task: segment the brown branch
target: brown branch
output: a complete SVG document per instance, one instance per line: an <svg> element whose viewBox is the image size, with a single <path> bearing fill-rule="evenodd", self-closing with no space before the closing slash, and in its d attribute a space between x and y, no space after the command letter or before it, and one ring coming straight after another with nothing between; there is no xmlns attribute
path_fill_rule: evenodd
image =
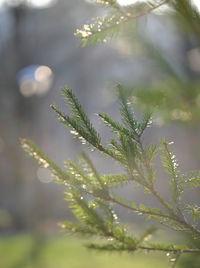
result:
<svg viewBox="0 0 200 268"><path fill-rule="evenodd" d="M156 216L169 219L170 220L175 221L181 224L184 224L184 222L178 219L171 216L155 212L145 210L137 208L135 208L121 202L110 196L110 201L119 205L121 205L121 206L131 210L135 212L136 212L149 215Z"/></svg>
<svg viewBox="0 0 200 268"><path fill-rule="evenodd" d="M129 16L133 19L144 16L148 15L150 13L156 9L162 6L168 2L170 1L168 0L164 0L164 1L157 5L151 8L150 8L147 10L143 12L141 12L141 13L134 16Z"/></svg>
<svg viewBox="0 0 200 268"><path fill-rule="evenodd" d="M174 212L173 211L166 201L164 200L163 199L153 187L149 187L149 189L151 192L156 198L163 206L164 207L167 209L170 214L174 215Z"/></svg>
<svg viewBox="0 0 200 268"><path fill-rule="evenodd" d="M174 252L187 253L200 253L200 249L171 249L159 248L153 247L143 246L139 246L135 248L135 250L137 249L141 249L151 251L158 251L171 252L176 253Z"/></svg>
<svg viewBox="0 0 200 268"><path fill-rule="evenodd" d="M155 246L139 246L135 245L125 250L131 251L135 251L140 249L150 251L159 251L166 252L179 253L179 258L181 254L186 253L193 253L197 254L200 253L200 249L190 249L192 248L187 249L183 249L169 248L171 249L163 248L159 248ZM115 236L112 232L108 232L110 233L104 233L104 236L111 237L117 240L122 243L124 243L124 240L120 238L116 237Z"/></svg>

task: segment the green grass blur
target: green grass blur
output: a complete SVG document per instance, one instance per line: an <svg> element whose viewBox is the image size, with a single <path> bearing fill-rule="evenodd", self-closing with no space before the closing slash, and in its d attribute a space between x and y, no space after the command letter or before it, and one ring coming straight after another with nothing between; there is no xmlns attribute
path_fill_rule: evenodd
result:
<svg viewBox="0 0 200 268"><path fill-rule="evenodd" d="M41 236L21 235L14 235L16 236L0 237L0 268L74 268L146 268L161 268L169 267L167 259L163 254L159 254L131 253L106 253L93 251L89 250L83 246L84 241L77 239L72 239L68 237L54 237L42 238Z"/></svg>

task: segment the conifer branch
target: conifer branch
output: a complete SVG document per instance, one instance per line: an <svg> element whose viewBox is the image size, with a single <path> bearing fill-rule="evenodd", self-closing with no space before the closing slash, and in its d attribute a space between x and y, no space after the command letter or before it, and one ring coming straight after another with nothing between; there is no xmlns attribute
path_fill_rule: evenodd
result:
<svg viewBox="0 0 200 268"><path fill-rule="evenodd" d="M107 114L100 114L100 116L117 138L112 137L111 144L111 149L103 146L99 135L92 125L88 117L80 104L78 99L69 88L65 88L64 95L70 106L70 115L66 114L53 105L52 108L56 113L59 119L64 125L73 129L73 133L98 151L116 160L124 167L126 174L122 175L113 174L101 176L88 156L83 153L80 164L70 161L66 162L67 171L63 170L38 148L35 144L28 140L22 139L22 147L44 167L49 168L56 179L68 186L67 193L67 199L74 214L80 223L74 226L70 222L63 223L63 228L70 233L74 232L78 234L108 238L113 238L113 242L105 245L91 244L89 247L101 250L136 251L136 250L159 251L172 252L177 255L175 259L177 261L179 257L179 253L200 253L200 249L186 248L167 245L146 244L145 239L148 233L153 232L153 229L146 230L142 235L137 238L127 235L125 228L120 226L116 221L117 217L112 209L113 205L119 205L134 212L155 220L172 230L184 232L196 237L200 238L200 232L195 225L189 224L183 215L183 210L188 211L193 215L194 223L200 216L199 208L194 206L179 207L179 210L174 210L172 206L156 191L154 186L155 174L152 161L157 153L158 148L152 145L144 147L141 137L148 124L150 119L150 114L140 123L135 117L131 109L128 104L128 98L120 86L118 86L121 111L122 124L114 121ZM191 183L191 186L199 186L199 172L193 173L186 175L180 175L172 154L168 148L166 140L162 140L163 165L170 176L171 190L174 195L173 201L177 201L185 184ZM132 182L135 182L140 185L157 199L158 203L162 205L163 210L156 208L146 206L142 204L138 206L125 199L123 200L119 197L111 193L110 189L117 186Z"/></svg>
<svg viewBox="0 0 200 268"><path fill-rule="evenodd" d="M45 168L49 168L52 174L56 179L57 180L62 182L66 184L68 184L71 179L71 175L61 168L45 154L30 140L20 138L21 145L24 150L28 155L33 157L38 163L41 167Z"/></svg>
<svg viewBox="0 0 200 268"><path fill-rule="evenodd" d="M116 11L114 14L108 15L102 19L98 18L96 24L85 24L81 30L78 29L75 34L76 36L80 37L83 46L86 46L88 43L93 45L99 42L105 42L107 41L106 37L112 37L117 34L120 29L121 26L128 23L133 20L135 20L141 17L146 16L151 13L155 10L168 3L170 1L168 0L163 0L163 1L156 5L151 4L149 8L145 8L143 9L145 10L135 14L133 11L123 11L120 6L120 5L113 4L112 7L114 7ZM100 1L103 2L107 2L105 1ZM148 7L148 2L147 5Z"/></svg>

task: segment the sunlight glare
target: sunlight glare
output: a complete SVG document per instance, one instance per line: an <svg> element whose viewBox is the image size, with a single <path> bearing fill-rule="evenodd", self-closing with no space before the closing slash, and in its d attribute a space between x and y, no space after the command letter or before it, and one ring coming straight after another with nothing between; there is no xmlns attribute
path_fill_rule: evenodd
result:
<svg viewBox="0 0 200 268"><path fill-rule="evenodd" d="M51 0L27 0L28 5L38 8L47 7L51 6L55 1Z"/></svg>
<svg viewBox="0 0 200 268"><path fill-rule="evenodd" d="M36 95L41 96L46 94L50 89L52 84L53 78L53 73L51 69L47 66L41 65L32 65L24 68L20 71L17 78L18 80L19 85L19 89L22 95L26 97L30 97L34 95Z"/></svg>
<svg viewBox="0 0 200 268"><path fill-rule="evenodd" d="M192 0L193 3L196 7L199 12L200 12L200 0Z"/></svg>
<svg viewBox="0 0 200 268"><path fill-rule="evenodd" d="M4 6L17 6L23 3L28 6L35 8L43 8L52 6L52 4L54 4L56 0L0 0L0 8Z"/></svg>
<svg viewBox="0 0 200 268"><path fill-rule="evenodd" d="M3 7L5 1L4 0L0 0L0 8Z"/></svg>
<svg viewBox="0 0 200 268"><path fill-rule="evenodd" d="M143 2L140 0L117 0L117 1L121 6L125 6L137 3L138 2Z"/></svg>
<svg viewBox="0 0 200 268"><path fill-rule="evenodd" d="M51 175L51 173L48 169L40 167L39 167L37 171L37 177L40 182L45 183L49 183L53 181L53 179Z"/></svg>
<svg viewBox="0 0 200 268"><path fill-rule="evenodd" d="M142 2L146 2L143 0L117 0L118 3L122 6L126 6L137 3ZM197 8L200 13L200 0L191 0L193 3Z"/></svg>

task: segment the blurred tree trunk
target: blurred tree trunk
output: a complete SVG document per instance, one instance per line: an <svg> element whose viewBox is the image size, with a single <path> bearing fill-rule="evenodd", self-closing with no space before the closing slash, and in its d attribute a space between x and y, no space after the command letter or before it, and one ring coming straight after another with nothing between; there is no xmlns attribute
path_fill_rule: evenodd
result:
<svg viewBox="0 0 200 268"><path fill-rule="evenodd" d="M23 211L23 183L24 179L23 166L23 154L21 151L18 140L23 129L27 127L27 124L34 124L34 117L32 104L31 100L26 101L19 91L17 81L17 74L21 68L29 64L29 59L26 53L27 45L23 35L23 28L25 23L25 18L28 14L26 9L22 6L18 6L10 10L11 17L13 20L13 35L7 43L1 52L0 79L0 111L0 135L4 143L4 150L0 156L1 176L0 185L1 183L0 192L0 202L3 203L3 207L13 216L13 225L18 229L24 228L26 224L26 220Z"/></svg>

